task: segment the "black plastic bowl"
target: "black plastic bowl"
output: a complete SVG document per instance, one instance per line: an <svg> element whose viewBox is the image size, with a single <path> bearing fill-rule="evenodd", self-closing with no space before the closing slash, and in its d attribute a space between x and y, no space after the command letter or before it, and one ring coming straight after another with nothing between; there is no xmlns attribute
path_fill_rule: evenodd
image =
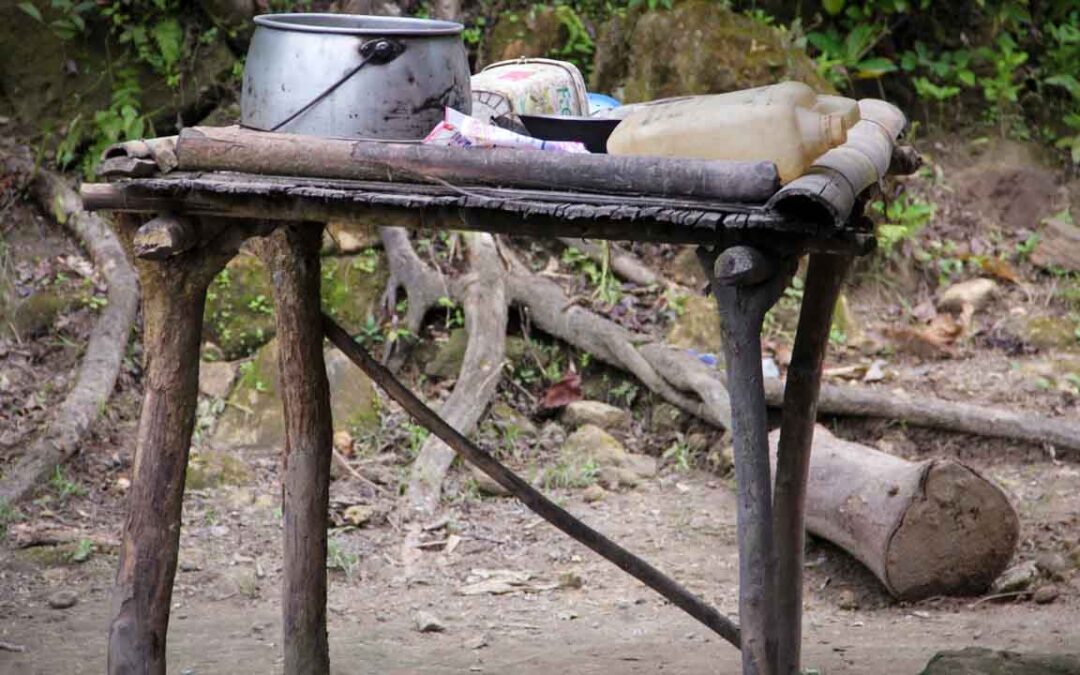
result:
<svg viewBox="0 0 1080 675"><path fill-rule="evenodd" d="M581 141L591 153L606 154L606 144L609 137L621 120L600 118L546 115L518 115L530 135L535 138L554 141Z"/></svg>

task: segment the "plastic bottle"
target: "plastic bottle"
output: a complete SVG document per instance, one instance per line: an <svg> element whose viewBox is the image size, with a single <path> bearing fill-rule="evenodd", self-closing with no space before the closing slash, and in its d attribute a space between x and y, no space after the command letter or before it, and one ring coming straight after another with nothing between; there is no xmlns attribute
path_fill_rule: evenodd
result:
<svg viewBox="0 0 1080 675"><path fill-rule="evenodd" d="M820 113L793 103L758 105L750 104L734 105L720 101L716 95L676 100L661 106L647 106L623 120L608 139L607 147L609 154L716 159L773 161L777 166L782 183L786 183L802 174L815 158L846 140L846 125L843 113Z"/></svg>

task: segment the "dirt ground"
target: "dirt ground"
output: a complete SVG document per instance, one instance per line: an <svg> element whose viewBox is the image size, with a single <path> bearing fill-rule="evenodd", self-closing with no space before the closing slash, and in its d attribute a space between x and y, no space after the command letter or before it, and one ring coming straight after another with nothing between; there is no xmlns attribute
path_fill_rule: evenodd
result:
<svg viewBox="0 0 1080 675"><path fill-rule="evenodd" d="M331 532L330 639L334 673L737 673L738 652L647 589L552 528L512 500L478 497L456 474L445 519L432 524L418 561L404 560L392 494L376 495L347 477L335 481L331 491L337 517L350 504L372 505L371 521ZM1055 553L1074 565L1057 579L1037 582L1059 590L1049 604L1035 604L1027 594L1002 598L937 598L910 604L894 602L871 574L840 549L812 539L807 552L804 665L829 673L918 673L936 651L974 646L1046 652L1080 651L1080 535L1080 462L1055 457L1042 447L863 420L829 419L838 434L914 460L937 455L960 458L1003 486L1020 513L1022 530L1016 563ZM0 548L0 673L98 673L104 670L111 581L117 564L116 541L123 516L123 480L130 468L138 401L139 352L134 347L109 410L78 457L10 527L12 535ZM170 672L259 674L281 672L279 593L281 577L278 459L271 449L230 451L245 471L225 484L188 490L168 647ZM902 349L887 350L884 382L869 385L1077 418L1080 392L1061 376L1080 359L1076 347L1034 346L1016 328L1021 317L1061 311L1054 298L1057 281L1023 268L1021 283L1006 284L994 302L977 316L973 333L932 357ZM570 511L664 570L731 616L737 609L737 559L732 478L666 463L657 478L589 504L577 488L553 491ZM1027 158L975 159L942 149L947 180L919 186L940 204L936 235L963 240L991 219L1005 235L987 245L1010 248L1066 188L1049 190ZM67 309L49 339L4 342L0 355L0 451L14 446L43 419L67 385L92 315L78 307ZM890 269L863 271L870 282L850 291L852 311L871 343L882 338L881 325L903 321L935 292L924 274ZM59 240L37 216L18 216L37 229L5 227L4 236L27 256L34 242L49 249L48 268L17 267L17 283L32 285L63 270L77 278L77 250ZM843 383L880 354L853 341L835 346L827 365L832 383ZM63 546L19 548L18 529L46 523L80 533ZM660 456L670 440L642 432L629 444L637 451ZM485 578L512 582L503 594L471 594ZM60 590L74 591L79 601L68 609L52 609L48 601ZM444 626L442 632L419 632L416 613L429 612ZM782 363L783 331L769 339ZM87 293L102 295L91 279Z"/></svg>
<svg viewBox="0 0 1080 675"><path fill-rule="evenodd" d="M430 532L428 539L441 542L452 529L462 540L453 553L430 550L408 580L399 559L399 535L390 524L348 532L344 544L358 556L351 572L334 571L330 589L330 651L336 673L654 673L737 672L737 652L698 624L510 500L498 499L456 505L446 528ZM1065 651L1080 646L1080 586L1074 580L1052 605L948 598L898 606L883 594L877 582L846 555L825 543L813 542L808 553L805 663L829 673L917 673L937 650L976 645L1027 651ZM258 674L280 671L278 594L280 567L274 481L262 479L252 486L223 488L189 496L169 642L170 672ZM652 561L728 613L736 612L736 547L731 486L708 475L668 474L645 486L589 505L572 493L560 493L569 509ZM115 555L94 555L86 564L47 564L31 549L3 554L0 640L26 646L26 653L0 652L0 673L97 673L104 668L109 590ZM1080 470L1047 462L997 462L979 467L1016 491L1024 525L1022 558L1053 544L1054 534L1076 537L1080 509ZM532 573L526 589L503 595L461 595L475 569ZM80 602L66 611L47 608L47 597L61 587L78 590ZM416 611L429 611L446 625L441 633L419 633L413 621ZM105 520L76 512L71 519L79 523Z"/></svg>

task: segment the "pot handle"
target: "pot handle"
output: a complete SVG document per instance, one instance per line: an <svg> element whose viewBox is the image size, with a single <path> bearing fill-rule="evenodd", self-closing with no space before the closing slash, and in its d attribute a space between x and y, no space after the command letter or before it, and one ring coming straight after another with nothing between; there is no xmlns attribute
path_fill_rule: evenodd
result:
<svg viewBox="0 0 1080 675"><path fill-rule="evenodd" d="M402 42L385 38L380 38L363 42L358 49L361 57L359 64L349 71L302 107L269 129L273 132L278 130L310 109L324 99L358 72L366 65L384 65L394 60L404 52L407 47Z"/></svg>
<svg viewBox="0 0 1080 675"><path fill-rule="evenodd" d="M366 41L360 45L359 52L364 64L383 65L392 61L402 54L406 48L405 44L399 41L383 38Z"/></svg>

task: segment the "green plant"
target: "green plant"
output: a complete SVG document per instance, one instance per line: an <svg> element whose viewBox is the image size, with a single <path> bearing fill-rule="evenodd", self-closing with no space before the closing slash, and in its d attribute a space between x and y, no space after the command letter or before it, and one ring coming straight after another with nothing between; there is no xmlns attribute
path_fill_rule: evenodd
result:
<svg viewBox="0 0 1080 675"><path fill-rule="evenodd" d="M685 472L690 470L692 465L691 461L692 451L680 434L679 438L668 447L661 455L662 460L672 462L677 470Z"/></svg>
<svg viewBox="0 0 1080 675"><path fill-rule="evenodd" d="M367 347L384 342L385 339L380 325L372 315L368 315L358 334L353 337L357 343Z"/></svg>
<svg viewBox="0 0 1080 675"><path fill-rule="evenodd" d="M72 562L79 563L86 562L91 556L94 550L94 545L91 540L84 538L78 541L76 548L71 554L70 558Z"/></svg>
<svg viewBox="0 0 1080 675"><path fill-rule="evenodd" d="M3 500L0 500L0 539L6 538L7 530L10 525L23 519L23 515L17 507Z"/></svg>
<svg viewBox="0 0 1080 675"><path fill-rule="evenodd" d="M415 458L419 453L424 443L427 439L430 433L425 427L410 421L405 424L405 428L407 433L407 454L410 459Z"/></svg>
<svg viewBox="0 0 1080 675"><path fill-rule="evenodd" d="M67 477L61 467L57 464L49 481L50 486L62 503L72 496L81 496L85 494L85 489L77 482Z"/></svg>
<svg viewBox="0 0 1080 675"><path fill-rule="evenodd" d="M247 305L250 310L257 313L269 315L273 315L273 306L270 300L263 294L260 294L248 301Z"/></svg>
<svg viewBox="0 0 1080 675"><path fill-rule="evenodd" d="M596 482L600 468L595 460L577 461L563 459L555 464L547 467L543 473L542 483L545 489L560 489L588 487Z"/></svg>
<svg viewBox="0 0 1080 675"><path fill-rule="evenodd" d="M878 79L897 70L895 63L889 58L881 56L869 56L869 54L888 33L888 29L879 24L859 23L844 36L836 28L808 33L806 37L808 42L819 51L817 62L819 73L836 86L850 89L856 79Z"/></svg>
<svg viewBox="0 0 1080 675"><path fill-rule="evenodd" d="M352 263L352 267L358 271L367 274L374 273L378 266L379 260L379 254L373 249L367 248L355 257Z"/></svg>
<svg viewBox="0 0 1080 675"><path fill-rule="evenodd" d="M607 242L603 242L603 256L599 264L584 253L573 247L569 247L564 250L562 256L562 262L571 268L585 275L591 285L597 287L593 295L604 303L613 304L618 302L621 297L621 287L610 268L610 250Z"/></svg>
<svg viewBox="0 0 1080 675"><path fill-rule="evenodd" d="M979 82L986 100L994 105L992 109L999 124L1001 136L1006 137L1007 123L1017 103L1022 84L1019 80L1019 69L1028 59L1028 54L1020 49L1011 34L1003 33L998 36L994 47L982 47L977 52L980 57L991 64L993 68L993 76L981 78Z"/></svg>
<svg viewBox="0 0 1080 675"><path fill-rule="evenodd" d="M632 405L637 396L639 391L638 386L629 380L623 380L620 384L610 389L608 398L612 403L628 407Z"/></svg>
<svg viewBox="0 0 1080 675"><path fill-rule="evenodd" d="M915 237L931 220L935 212L934 205L905 192L887 204L881 200L871 203L871 212L882 219L877 228L877 236L881 255L887 257L899 243Z"/></svg>
<svg viewBox="0 0 1080 675"><path fill-rule="evenodd" d="M330 538L327 543L327 569L336 569L344 572L347 578L351 579L356 568L359 562L359 558L358 554L346 552L339 541L335 538Z"/></svg>
<svg viewBox="0 0 1080 675"><path fill-rule="evenodd" d="M451 298L446 296L438 297L437 304L438 306L447 310L445 328L448 330L458 327L464 326L464 316L462 307Z"/></svg>

